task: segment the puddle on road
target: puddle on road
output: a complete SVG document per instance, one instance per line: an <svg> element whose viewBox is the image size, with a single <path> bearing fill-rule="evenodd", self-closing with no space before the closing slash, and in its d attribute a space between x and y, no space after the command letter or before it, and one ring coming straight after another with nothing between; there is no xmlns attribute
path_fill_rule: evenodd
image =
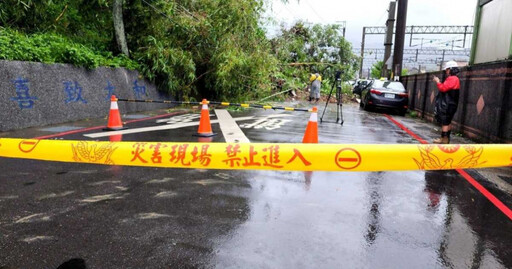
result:
<svg viewBox="0 0 512 269"><path fill-rule="evenodd" d="M66 192L58 193L52 193L43 195L37 198L37 200L43 200L47 199L56 198L64 197L71 194L75 193L75 191L64 191Z"/></svg>
<svg viewBox="0 0 512 269"><path fill-rule="evenodd" d="M115 186L115 188L121 191L128 191L129 189L129 188L122 186Z"/></svg>
<svg viewBox="0 0 512 269"><path fill-rule="evenodd" d="M226 180L228 179L232 179L236 178L235 176L225 173L217 173L213 175L215 175L215 176Z"/></svg>
<svg viewBox="0 0 512 269"><path fill-rule="evenodd" d="M176 179L172 178L168 177L170 178L165 177L167 178L159 179L153 179L145 183L148 184L158 184L168 182Z"/></svg>
<svg viewBox="0 0 512 269"><path fill-rule="evenodd" d="M81 202L89 203L93 203L103 201L109 200L122 199L124 198L122 194L120 193L112 193L114 194L109 194L93 196L85 199L81 200Z"/></svg>
<svg viewBox="0 0 512 269"><path fill-rule="evenodd" d="M157 193L154 197L157 198L169 198L177 196L178 194L177 192L169 191L165 191Z"/></svg>
<svg viewBox="0 0 512 269"><path fill-rule="evenodd" d="M13 223L28 223L45 221L49 221L51 220L50 216L47 215L42 213L37 213L39 214L35 214L24 217L17 220Z"/></svg>
<svg viewBox="0 0 512 269"><path fill-rule="evenodd" d="M76 171L69 171L70 173L85 174L90 174L97 173L100 171L96 170L80 170Z"/></svg>
<svg viewBox="0 0 512 269"><path fill-rule="evenodd" d="M9 195L5 196L0 196L0 200L8 200L13 199L17 199L20 197L17 195Z"/></svg>
<svg viewBox="0 0 512 269"><path fill-rule="evenodd" d="M122 182L120 181L98 181L100 182L95 182L88 185L93 186L97 186L107 184L117 184Z"/></svg>
<svg viewBox="0 0 512 269"><path fill-rule="evenodd" d="M153 212L149 212L147 213L141 213L136 215L135 217L138 219L146 220L147 219L154 219L165 218L170 217L170 215L157 213Z"/></svg>
<svg viewBox="0 0 512 269"><path fill-rule="evenodd" d="M212 179L203 179L205 180L201 180L189 182L189 183L194 184L198 184L204 186L215 184L233 184L232 182L220 180Z"/></svg>
<svg viewBox="0 0 512 269"><path fill-rule="evenodd" d="M52 240L55 238L52 236L36 236L32 237L28 237L21 240L19 240L28 243L32 243L38 241L43 241Z"/></svg>

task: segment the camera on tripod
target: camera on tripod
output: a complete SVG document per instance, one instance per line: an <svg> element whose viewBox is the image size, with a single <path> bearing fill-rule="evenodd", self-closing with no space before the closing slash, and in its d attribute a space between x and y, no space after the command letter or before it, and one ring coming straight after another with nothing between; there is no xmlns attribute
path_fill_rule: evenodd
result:
<svg viewBox="0 0 512 269"><path fill-rule="evenodd" d="M341 74L344 72L340 70L337 70L335 73L335 79L337 80L341 80Z"/></svg>
<svg viewBox="0 0 512 269"><path fill-rule="evenodd" d="M323 122L323 117L327 109L327 107L330 101L330 99L333 93L334 89L336 89L335 96L336 94L336 106L337 110L336 114L337 116L336 123L340 122L342 126L344 122L342 111L342 83L341 76L344 72L341 70L336 70L335 73L335 79L332 83L332 86L329 94L327 99L325 107L320 118L320 122Z"/></svg>
<svg viewBox="0 0 512 269"><path fill-rule="evenodd" d="M337 82L336 85L337 90L341 90L341 74L344 72L340 70L337 70L335 73L335 81Z"/></svg>

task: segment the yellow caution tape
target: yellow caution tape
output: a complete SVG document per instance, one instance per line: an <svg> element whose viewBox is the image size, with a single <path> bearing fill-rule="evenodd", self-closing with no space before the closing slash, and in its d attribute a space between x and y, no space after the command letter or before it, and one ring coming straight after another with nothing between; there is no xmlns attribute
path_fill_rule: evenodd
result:
<svg viewBox="0 0 512 269"><path fill-rule="evenodd" d="M97 164L181 168L273 170L312 171L361 171L457 169L512 166L512 144L425 145L409 144L290 144L270 143L172 143L150 142L111 142L18 139L0 138L0 156L4 157L66 162L91 163Z"/></svg>

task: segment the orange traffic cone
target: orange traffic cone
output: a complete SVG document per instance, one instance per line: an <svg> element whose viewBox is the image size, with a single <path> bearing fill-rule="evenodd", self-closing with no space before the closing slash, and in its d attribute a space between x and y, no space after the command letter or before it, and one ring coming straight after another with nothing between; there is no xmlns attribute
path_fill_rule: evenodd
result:
<svg viewBox="0 0 512 269"><path fill-rule="evenodd" d="M209 137L214 136L217 134L212 132L209 113L208 105L208 101L205 99L202 100L202 105L200 121L197 136L204 137Z"/></svg>
<svg viewBox="0 0 512 269"><path fill-rule="evenodd" d="M318 143L318 133L317 112L317 107L313 107L311 116L310 117L303 139L302 143Z"/></svg>
<svg viewBox="0 0 512 269"><path fill-rule="evenodd" d="M104 130L112 131L125 129L127 128L124 128L122 123L121 118L118 107L117 102L118 99L113 94L111 97L111 104L108 121L107 128L104 128Z"/></svg>

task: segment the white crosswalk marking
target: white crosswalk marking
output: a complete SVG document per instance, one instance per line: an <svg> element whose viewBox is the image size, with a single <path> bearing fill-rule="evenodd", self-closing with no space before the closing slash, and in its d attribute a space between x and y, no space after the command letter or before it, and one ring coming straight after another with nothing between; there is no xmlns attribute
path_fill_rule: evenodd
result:
<svg viewBox="0 0 512 269"><path fill-rule="evenodd" d="M106 137L114 135L125 134L139 133L146 132L156 131L172 129L176 129L185 127L198 126L200 122L191 122L189 123L171 124L148 127L129 129L118 131L103 132L87 134L84 134L84 136L92 138ZM254 119L254 117L250 116L249 117L245 117L233 118L237 121L242 121ZM212 120L211 123L218 123L218 120Z"/></svg>
<svg viewBox="0 0 512 269"><path fill-rule="evenodd" d="M245 135L239 127L235 120L231 116L227 110L215 109L215 113L219 121L220 128L225 139L227 143L250 143L250 141Z"/></svg>
<svg viewBox="0 0 512 269"><path fill-rule="evenodd" d="M90 138L108 137L109 136L127 134L139 133L183 128L186 127L198 126L200 122L187 122L192 118L196 117L195 114L190 114L195 116L185 117L181 116L176 119L165 119L166 122L174 122L176 123L154 126L121 130L86 134L83 135ZM225 127L229 126L230 131L222 132L228 134L228 133L237 132L230 128L237 124L229 121L241 121L256 120L255 123L242 125L243 128L263 128L257 124L264 123L268 125L263 126L268 130L272 130L281 127L281 125L292 120L282 120L276 118L288 117L292 117L292 115L286 114L280 114L268 115L261 117L252 116L232 118L227 111L225 113L219 112L224 115L223 121L227 121ZM241 130L235 134L237 135L230 135L232 142L237 142L235 141L251 143L250 142ZM217 114L218 120L210 120L211 124L219 123L220 118ZM240 129L237 125L236 128ZM278 126L275 124L279 123ZM247 140L246 142L243 137Z"/></svg>

